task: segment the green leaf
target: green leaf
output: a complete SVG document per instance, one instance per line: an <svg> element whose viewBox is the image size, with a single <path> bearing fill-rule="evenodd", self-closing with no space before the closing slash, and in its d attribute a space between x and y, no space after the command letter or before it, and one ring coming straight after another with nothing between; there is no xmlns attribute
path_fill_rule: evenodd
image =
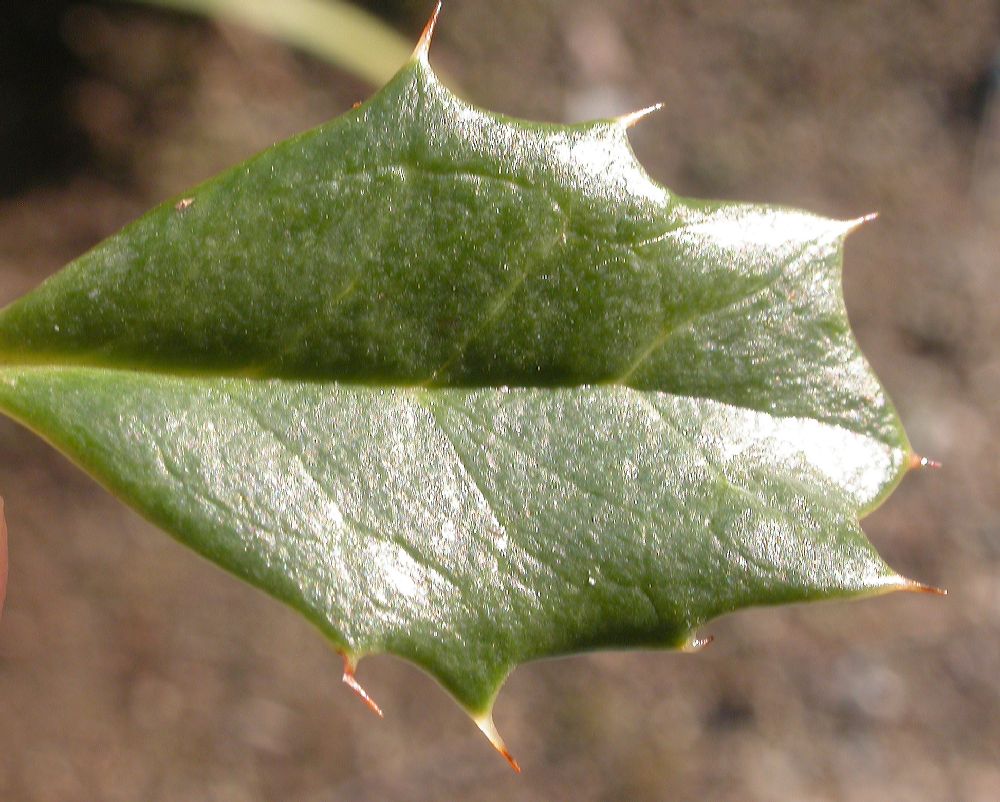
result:
<svg viewBox="0 0 1000 802"><path fill-rule="evenodd" d="M426 36L412 61L369 103L318 129L289 140L147 214L0 313L0 407L54 444L147 517L208 558L301 611L348 657L347 680L362 655L391 651L436 676L498 744L489 712L508 672L526 660L599 648L683 646L712 617L752 605L859 596L920 587L887 568L857 525L916 461L895 413L851 335L839 284L843 238L854 225L773 207L685 200L654 183L635 160L626 136L635 116L574 126L526 123L475 109L445 90L426 63Z"/></svg>

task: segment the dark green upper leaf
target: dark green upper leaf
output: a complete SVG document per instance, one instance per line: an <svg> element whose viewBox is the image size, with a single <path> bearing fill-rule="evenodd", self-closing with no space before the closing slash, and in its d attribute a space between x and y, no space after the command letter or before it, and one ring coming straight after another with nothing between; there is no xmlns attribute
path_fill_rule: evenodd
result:
<svg viewBox="0 0 1000 802"><path fill-rule="evenodd" d="M370 102L331 123L286 142L153 211L0 313L0 407L38 431L164 528L216 562L301 610L350 655L392 651L430 670L469 710L485 716L506 673L523 660L592 648L680 645L708 618L749 605L877 593L907 585L877 555L856 524L898 481L912 456L897 417L851 335L840 290L841 242L852 225L773 207L688 201L655 184L634 159L622 120L567 127L524 123L474 109L445 90L420 55Z"/></svg>

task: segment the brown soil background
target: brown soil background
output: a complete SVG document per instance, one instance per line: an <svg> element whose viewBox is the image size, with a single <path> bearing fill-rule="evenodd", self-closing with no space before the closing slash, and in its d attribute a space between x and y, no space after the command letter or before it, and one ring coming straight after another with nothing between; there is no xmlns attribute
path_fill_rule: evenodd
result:
<svg viewBox="0 0 1000 802"><path fill-rule="evenodd" d="M306 621L187 551L130 512L39 440L6 421L0 422L0 489L7 500L11 566L8 606L0 623L0 799L5 800L535 800L1000 800L1000 466L996 443L1000 388L1000 101L993 103L1000 9L988 0L702 0L449 0L431 57L474 102L520 116L563 121L622 113L663 99L667 108L634 130L634 148L654 177L682 194L784 203L843 218L882 212L849 242L844 275L848 305L863 348L895 399L917 450L944 461L943 471L912 474L865 528L888 560L905 574L949 588L947 599L904 595L862 602L752 611L712 623L715 645L696 657L670 653L609 653L526 665L517 670L500 696L495 718L526 772L515 778L457 706L421 672L388 656L364 662L360 677L388 714L379 722L340 683L340 660ZM242 29L133 8L80 3L51 5L53 52L26 49L0 82L0 115L26 135L0 157L8 176L0 190L0 302L9 301L153 204L280 139L331 117L372 91L344 74ZM415 38L431 3L378 3L378 12ZM39 2L17 0L0 13L0 27Z"/></svg>

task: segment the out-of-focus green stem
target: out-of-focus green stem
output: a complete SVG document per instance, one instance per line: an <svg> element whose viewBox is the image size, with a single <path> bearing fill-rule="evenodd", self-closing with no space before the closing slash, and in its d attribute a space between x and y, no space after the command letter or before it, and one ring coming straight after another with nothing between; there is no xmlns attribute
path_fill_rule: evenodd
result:
<svg viewBox="0 0 1000 802"><path fill-rule="evenodd" d="M137 2L171 8L239 22L317 56L349 71L377 87L388 81L411 56L413 45L370 13L340 0L178 0L132 0Z"/></svg>

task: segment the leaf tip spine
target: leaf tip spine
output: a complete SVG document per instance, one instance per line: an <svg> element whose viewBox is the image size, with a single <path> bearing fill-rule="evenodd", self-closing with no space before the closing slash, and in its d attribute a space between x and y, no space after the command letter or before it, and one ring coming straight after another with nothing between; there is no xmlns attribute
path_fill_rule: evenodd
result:
<svg viewBox="0 0 1000 802"><path fill-rule="evenodd" d="M420 37L417 45L414 51L413 58L427 65L429 51L435 28L442 9L443 0L438 0L430 18L425 27Z"/></svg>
<svg viewBox="0 0 1000 802"><path fill-rule="evenodd" d="M696 654L702 651L710 645L714 640L714 635L709 635L701 637L692 634L681 647L680 651L686 654Z"/></svg>
<svg viewBox="0 0 1000 802"><path fill-rule="evenodd" d="M341 654L344 662L344 668L342 680L366 705L370 710L381 718L384 718L384 714L381 708L370 696L357 680L355 675L358 663L358 658L354 655L342 650Z"/></svg>
<svg viewBox="0 0 1000 802"><path fill-rule="evenodd" d="M503 739L496 728L491 711L482 715L473 717L476 724L497 751L503 756L514 771L520 775L521 769L518 763L507 748Z"/></svg>
<svg viewBox="0 0 1000 802"><path fill-rule="evenodd" d="M849 234L868 223L876 221L879 217L879 212L873 212L851 220L845 221L844 226L844 235Z"/></svg>
<svg viewBox="0 0 1000 802"><path fill-rule="evenodd" d="M948 590L914 580L903 578L899 585L898 589L906 592L919 593L938 596L948 596Z"/></svg>
<svg viewBox="0 0 1000 802"><path fill-rule="evenodd" d="M909 455L908 466L909 470L929 468L932 469L941 469L943 466L940 461L922 456L914 452Z"/></svg>
<svg viewBox="0 0 1000 802"><path fill-rule="evenodd" d="M665 107L665 103L660 102L631 113L619 116L615 121L624 129L632 128L640 122L655 113L661 110Z"/></svg>

